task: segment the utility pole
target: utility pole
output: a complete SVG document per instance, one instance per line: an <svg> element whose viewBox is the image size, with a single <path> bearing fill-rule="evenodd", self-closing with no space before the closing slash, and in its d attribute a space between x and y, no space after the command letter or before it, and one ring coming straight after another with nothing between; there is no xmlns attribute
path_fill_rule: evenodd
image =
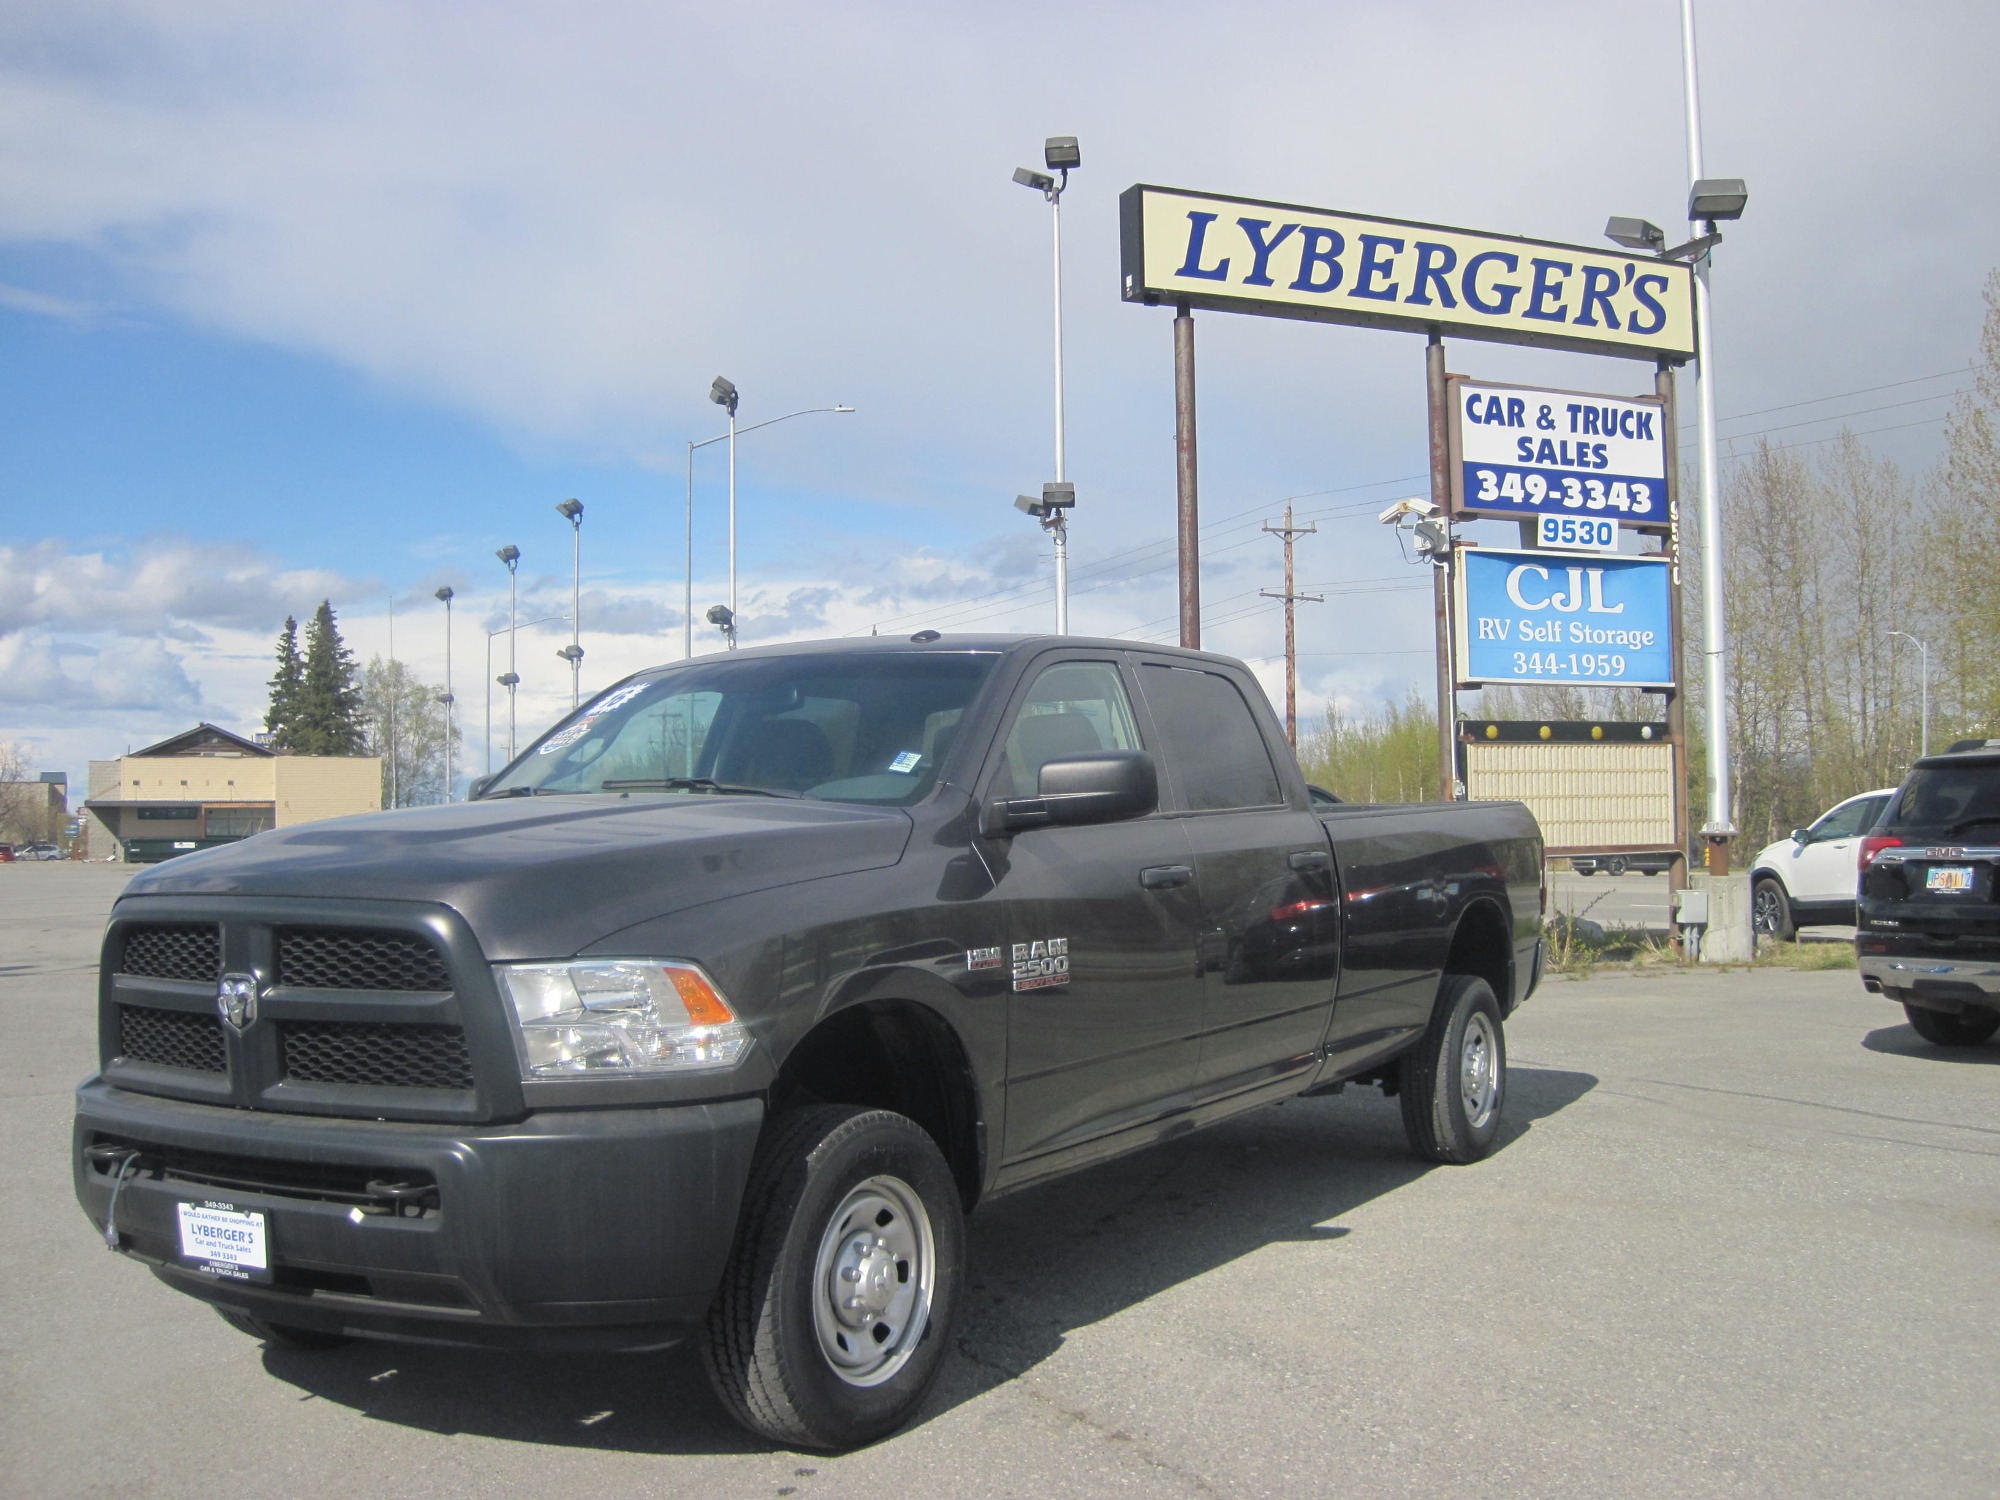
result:
<svg viewBox="0 0 2000 1500"><path fill-rule="evenodd" d="M389 689L388 723L391 781L390 808L400 806L399 787L399 768L396 713L398 689L397 670L394 645L394 593L390 592L388 613L389 659L385 676Z"/></svg>
<svg viewBox="0 0 2000 1500"><path fill-rule="evenodd" d="M1282 537L1284 580L1283 593L1261 590L1262 597L1283 600L1285 623L1285 719L1288 742L1296 752L1296 700L1297 672L1296 668L1295 603L1300 602L1323 602L1323 596L1298 595L1294 590L1294 538L1317 533L1316 523L1303 528L1293 526L1293 505L1287 501L1283 527L1275 527L1267 522L1261 527L1264 532Z"/></svg>

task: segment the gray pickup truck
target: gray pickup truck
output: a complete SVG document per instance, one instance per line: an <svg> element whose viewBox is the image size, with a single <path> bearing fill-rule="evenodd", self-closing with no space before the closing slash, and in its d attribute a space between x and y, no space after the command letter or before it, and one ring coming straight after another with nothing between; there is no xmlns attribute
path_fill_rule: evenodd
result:
<svg viewBox="0 0 2000 1500"><path fill-rule="evenodd" d="M721 1401L754 1431L791 1446L839 1450L883 1436L909 1417L939 1367L964 1284L964 1215L983 1199L1293 1096L1369 1081L1399 1097L1410 1142L1427 1159L1468 1163L1491 1149L1506 1095L1503 1021L1538 980L1545 891L1539 830L1519 804L1381 806L1316 804L1254 679L1236 660L1111 640L922 634L910 639L787 645L711 656L635 675L566 718L464 804L374 814L272 832L141 873L114 907L101 953L101 1068L78 1091L72 1161L78 1200L108 1243L257 1338L307 1348L363 1337L555 1349L658 1349L697 1335Z"/></svg>

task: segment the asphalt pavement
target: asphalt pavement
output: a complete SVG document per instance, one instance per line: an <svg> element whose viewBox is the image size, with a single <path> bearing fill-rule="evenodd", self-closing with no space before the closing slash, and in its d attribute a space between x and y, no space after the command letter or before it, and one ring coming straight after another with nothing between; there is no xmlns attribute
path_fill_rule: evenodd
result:
<svg viewBox="0 0 2000 1500"><path fill-rule="evenodd" d="M1395 1103L1370 1090L1285 1105L982 1208L971 1221L972 1297L940 1384L918 1422L872 1449L838 1458L772 1451L724 1419L688 1350L650 1357L544 1358L367 1343L319 1356L265 1348L105 1249L69 1192L70 1088L92 1068L95 932L125 872L113 867L0 865L0 1002L14 1062L0 1082L0 1131L15 1164L0 1232L0 1489L23 1496L790 1496L1771 1496L1990 1496L2000 1491L2000 1298L1992 1275L2000 1245L2000 1045L1940 1054L1847 972L1626 975L1549 983L1507 1025L1512 1067L1502 1145L1484 1164L1429 1168L1406 1153Z"/></svg>

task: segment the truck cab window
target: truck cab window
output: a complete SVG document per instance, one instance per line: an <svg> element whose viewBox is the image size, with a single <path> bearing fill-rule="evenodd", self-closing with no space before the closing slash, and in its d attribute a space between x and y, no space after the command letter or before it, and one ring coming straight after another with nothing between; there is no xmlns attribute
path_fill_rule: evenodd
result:
<svg viewBox="0 0 2000 1500"><path fill-rule="evenodd" d="M1005 743L1002 762L993 784L993 795L1003 798L1035 795L1043 765L1053 759L1108 750L1142 750L1130 703L1116 666L1108 662L1065 662L1048 666L1039 673L1021 706Z"/></svg>
<svg viewBox="0 0 2000 1500"><path fill-rule="evenodd" d="M1285 800L1259 727L1239 689L1224 676L1210 672L1148 663L1143 680L1170 762L1176 767L1188 809L1198 811L1280 805Z"/></svg>

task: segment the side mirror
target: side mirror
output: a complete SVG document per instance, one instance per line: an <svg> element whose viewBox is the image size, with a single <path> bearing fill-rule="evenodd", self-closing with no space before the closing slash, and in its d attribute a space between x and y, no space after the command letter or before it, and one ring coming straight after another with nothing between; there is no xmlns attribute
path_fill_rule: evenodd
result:
<svg viewBox="0 0 2000 1500"><path fill-rule="evenodd" d="M1105 751L1052 759L1041 768L1037 796L993 801L982 810L981 832L989 836L999 836L1034 827L1089 824L1125 820L1150 814L1159 806L1156 764L1148 753L1135 751Z"/></svg>
<svg viewBox="0 0 2000 1500"><path fill-rule="evenodd" d="M469 783L466 800L477 800L492 783L496 778L497 773L475 778Z"/></svg>
<svg viewBox="0 0 2000 1500"><path fill-rule="evenodd" d="M1808 830L1803 828L1795 828L1791 833L1791 838L1796 844L1803 846L1812 842L1811 836Z"/></svg>

